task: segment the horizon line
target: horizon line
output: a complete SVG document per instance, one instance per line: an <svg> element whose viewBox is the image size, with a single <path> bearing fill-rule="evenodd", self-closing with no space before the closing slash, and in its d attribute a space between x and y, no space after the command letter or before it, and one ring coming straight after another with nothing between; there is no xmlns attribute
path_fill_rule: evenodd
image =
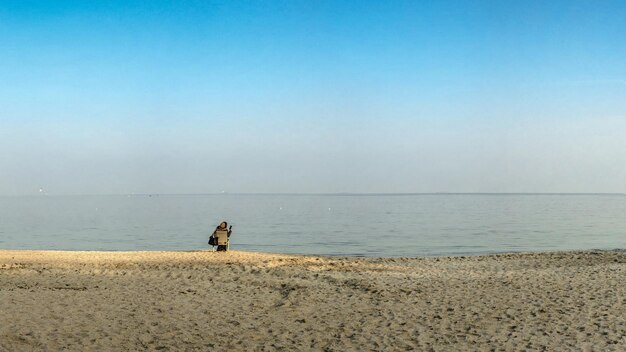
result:
<svg viewBox="0 0 626 352"><path fill-rule="evenodd" d="M626 196L626 193L618 192L215 192L211 193L121 193L99 194L16 194L12 195L4 194L0 194L0 197L13 197L36 196L40 197L53 196L125 196L129 197L160 196L212 196L235 195L266 196L363 196L408 196L431 195L532 195L590 195Z"/></svg>

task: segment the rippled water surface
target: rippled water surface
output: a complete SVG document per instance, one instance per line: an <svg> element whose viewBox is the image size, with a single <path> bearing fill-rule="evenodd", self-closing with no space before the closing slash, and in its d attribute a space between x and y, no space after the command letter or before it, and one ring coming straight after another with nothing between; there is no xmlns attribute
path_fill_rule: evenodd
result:
<svg viewBox="0 0 626 352"><path fill-rule="evenodd" d="M0 249L122 250L190 250L207 248L208 235L221 219L225 219L233 224L232 248L241 250L309 254L373 256L405 256L478 254L494 252L576 249L605 249L626 248L626 197L621 195L257 195L137 196L68 196L0 197Z"/></svg>

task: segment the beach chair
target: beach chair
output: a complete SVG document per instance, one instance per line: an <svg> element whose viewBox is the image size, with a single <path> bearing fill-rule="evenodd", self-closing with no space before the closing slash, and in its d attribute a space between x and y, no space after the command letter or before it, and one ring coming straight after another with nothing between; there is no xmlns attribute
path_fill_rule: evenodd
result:
<svg viewBox="0 0 626 352"><path fill-rule="evenodd" d="M217 247L218 246L226 246L226 250L230 249L229 248L229 241L228 230L216 230L214 235Z"/></svg>

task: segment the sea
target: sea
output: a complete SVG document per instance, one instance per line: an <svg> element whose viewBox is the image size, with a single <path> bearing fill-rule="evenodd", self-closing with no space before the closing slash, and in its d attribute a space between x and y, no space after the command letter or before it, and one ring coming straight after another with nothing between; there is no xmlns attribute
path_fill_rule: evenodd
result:
<svg viewBox="0 0 626 352"><path fill-rule="evenodd" d="M607 249L626 249L626 196L621 194L225 194L191 195L33 196L0 196L0 249L126 251L203 250L209 248L207 241L214 228L223 220L232 225L231 249L237 250L278 253L343 256L405 257L450 255L474 255L509 252Z"/></svg>

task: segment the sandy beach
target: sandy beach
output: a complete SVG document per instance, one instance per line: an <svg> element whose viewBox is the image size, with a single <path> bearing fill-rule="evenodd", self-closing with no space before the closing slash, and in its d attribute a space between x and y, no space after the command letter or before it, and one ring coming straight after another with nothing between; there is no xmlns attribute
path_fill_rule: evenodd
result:
<svg viewBox="0 0 626 352"><path fill-rule="evenodd" d="M496 255L469 257L399 258L346 258L299 256L242 252L75 252L2 250L0 254L0 351L125 351L129 350L238 351L310 350L339 351L353 350L494 351L545 350L626 351L626 252L568 252Z"/></svg>

